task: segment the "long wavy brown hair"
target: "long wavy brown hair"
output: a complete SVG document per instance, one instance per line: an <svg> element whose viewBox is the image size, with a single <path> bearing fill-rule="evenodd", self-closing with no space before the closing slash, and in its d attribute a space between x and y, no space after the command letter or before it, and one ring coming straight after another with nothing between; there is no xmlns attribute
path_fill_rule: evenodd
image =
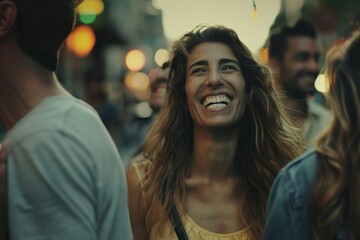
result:
<svg viewBox="0 0 360 240"><path fill-rule="evenodd" d="M350 40L351 43L342 57L343 48L333 48L327 58L328 64L328 68L326 72L330 85L330 97L332 109L334 117L328 129L317 141L316 147L320 160L319 169L316 182L313 187L309 205L309 211L310 223L316 239L332 239L342 226L347 226L348 235L348 239L360 239L360 230L359 226L360 212L360 195L359 191L360 187L360 35L358 35Z"/></svg>
<svg viewBox="0 0 360 240"><path fill-rule="evenodd" d="M169 205L174 199L180 201L184 200L185 190L184 178L189 174L192 165L191 161L193 142L193 121L187 109L185 89L186 67L188 56L197 45L204 42L218 42L223 43L230 47L237 59L244 77L248 102L243 118L239 123L240 129L238 134L239 140L236 156L233 162L233 167L236 171L238 187L244 194L244 203L249 212L245 219L251 226L249 231L252 239L260 239L262 234L267 200L271 185L280 168L290 160L299 155L303 150L302 140L297 138L282 110L278 98L271 81L271 75L268 68L257 63L249 50L239 39L237 35L233 30L220 26L200 26L187 33L174 44L172 50L172 57L167 93L167 99L151 129L145 141L145 153L154 166L147 169L144 181L144 200L146 215L146 222L149 232L156 236L160 227L167 219L169 211ZM166 189L162 192L162 184L166 180ZM164 193L165 200L163 205L160 199Z"/></svg>

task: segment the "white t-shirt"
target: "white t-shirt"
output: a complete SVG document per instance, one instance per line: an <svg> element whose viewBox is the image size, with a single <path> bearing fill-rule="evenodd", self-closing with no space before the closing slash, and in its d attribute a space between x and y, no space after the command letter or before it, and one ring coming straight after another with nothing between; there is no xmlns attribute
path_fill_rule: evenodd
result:
<svg viewBox="0 0 360 240"><path fill-rule="evenodd" d="M9 145L8 166L8 201L10 234L11 240L22 240L26 239L37 240L93 240L132 239L128 210L126 181L120 157L116 147L97 114L89 105L73 97L65 96L53 96L43 100L28 114L13 127L4 138Z"/></svg>

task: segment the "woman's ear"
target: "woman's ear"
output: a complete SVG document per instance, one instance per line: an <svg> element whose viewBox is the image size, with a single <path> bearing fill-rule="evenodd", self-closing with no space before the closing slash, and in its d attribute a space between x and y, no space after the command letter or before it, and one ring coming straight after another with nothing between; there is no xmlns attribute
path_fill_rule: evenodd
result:
<svg viewBox="0 0 360 240"><path fill-rule="evenodd" d="M17 15L17 9L15 5L12 1L8 0L4 0L0 1L0 37L8 34L14 25Z"/></svg>

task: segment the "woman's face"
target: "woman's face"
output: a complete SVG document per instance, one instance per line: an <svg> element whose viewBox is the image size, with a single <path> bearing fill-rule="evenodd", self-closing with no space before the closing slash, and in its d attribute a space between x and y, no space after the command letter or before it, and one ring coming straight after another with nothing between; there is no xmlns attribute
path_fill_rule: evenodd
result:
<svg viewBox="0 0 360 240"><path fill-rule="evenodd" d="M196 46L188 57L186 73L186 79L185 88L187 99L187 106L195 125L199 125L203 127L222 127L237 124L243 116L245 107L245 81L237 59L231 49L226 44L215 42L205 42Z"/></svg>

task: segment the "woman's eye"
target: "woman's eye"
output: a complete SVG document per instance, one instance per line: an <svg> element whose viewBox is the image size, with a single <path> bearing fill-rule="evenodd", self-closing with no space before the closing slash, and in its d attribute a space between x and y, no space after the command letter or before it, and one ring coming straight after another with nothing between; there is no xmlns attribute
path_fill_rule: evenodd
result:
<svg viewBox="0 0 360 240"><path fill-rule="evenodd" d="M237 67L232 65L226 65L221 68L222 71L226 71L231 72L229 71L233 72L231 71L237 71Z"/></svg>
<svg viewBox="0 0 360 240"><path fill-rule="evenodd" d="M191 71L191 74L197 74L204 73L208 70L206 68L200 67L198 68L196 68Z"/></svg>

